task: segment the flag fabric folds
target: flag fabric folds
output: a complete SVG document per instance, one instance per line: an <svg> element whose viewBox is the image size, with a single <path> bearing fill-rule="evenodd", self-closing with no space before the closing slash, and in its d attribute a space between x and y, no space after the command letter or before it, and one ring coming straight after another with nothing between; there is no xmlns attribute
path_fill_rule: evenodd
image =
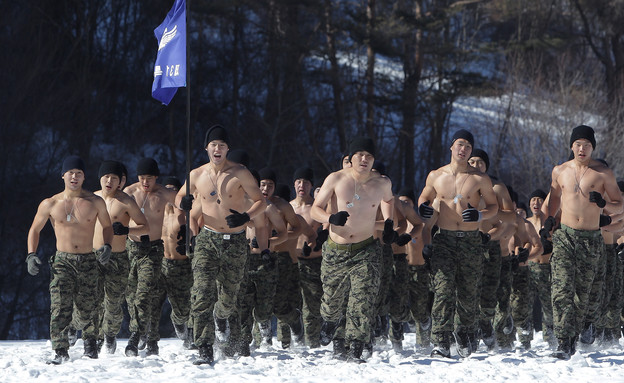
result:
<svg viewBox="0 0 624 383"><path fill-rule="evenodd" d="M162 24L157 27L154 31L158 44L158 51L156 61L154 67L154 79L152 87L152 96L167 106L174 96L178 88L186 86L186 17L185 0L175 0L175 2Z"/></svg>

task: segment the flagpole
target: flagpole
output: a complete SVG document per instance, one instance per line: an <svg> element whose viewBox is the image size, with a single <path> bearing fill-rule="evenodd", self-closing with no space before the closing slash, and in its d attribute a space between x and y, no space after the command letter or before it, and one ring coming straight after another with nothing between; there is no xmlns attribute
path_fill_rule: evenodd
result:
<svg viewBox="0 0 624 383"><path fill-rule="evenodd" d="M185 33L186 45L186 183L186 196L190 195L190 182L191 160L190 148L191 144L190 114L191 110L190 105L190 66L190 36L188 32L189 28L190 0L185 0L185 21L186 29ZM191 237L190 232L190 211L186 211L186 254L190 255L190 241Z"/></svg>

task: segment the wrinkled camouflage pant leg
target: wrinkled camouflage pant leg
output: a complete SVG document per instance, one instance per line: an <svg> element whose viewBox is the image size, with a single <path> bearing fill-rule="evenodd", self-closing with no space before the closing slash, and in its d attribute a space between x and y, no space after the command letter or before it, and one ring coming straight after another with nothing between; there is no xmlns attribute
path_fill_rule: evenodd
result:
<svg viewBox="0 0 624 383"><path fill-rule="evenodd" d="M494 323L494 327L498 344L505 347L510 346L513 342L513 336L510 334L505 334L503 330L505 326L507 318L511 315L510 298L512 287L513 274L511 268L511 256L506 256L501 258L501 274L499 288L497 291L497 305Z"/></svg>
<svg viewBox="0 0 624 383"><path fill-rule="evenodd" d="M131 332L137 332L141 335L147 335L149 340L159 340L158 328L152 328L152 319L154 315L159 315L160 311L156 307L158 299L158 285L160 277L161 264L164 253L164 249L162 241L157 241L152 241L148 250L142 250L134 259L136 270L136 288L134 292L133 308L128 310L134 312L134 318L131 317L130 328ZM134 277L130 274L129 280Z"/></svg>
<svg viewBox="0 0 624 383"><path fill-rule="evenodd" d="M555 335L558 339L575 337L582 331L588 312L590 291L592 286L599 260L604 248L604 244L600 231L585 231L571 229L562 224L562 228L553 232L553 252L551 257L553 322Z"/></svg>
<svg viewBox="0 0 624 383"><path fill-rule="evenodd" d="M103 288L104 296L103 305L104 309L101 324L100 338L103 339L103 335L112 336L117 336L121 328L123 320L123 313L122 304L124 300L129 272L129 263L127 251L121 252L113 252L110 261L102 267L103 273Z"/></svg>
<svg viewBox="0 0 624 383"><path fill-rule="evenodd" d="M624 265L616 255L614 265L615 271L613 277L613 291L607 309L605 328L614 330L611 332L617 336L618 340L621 336L620 325L620 318L624 304Z"/></svg>
<svg viewBox="0 0 624 383"><path fill-rule="evenodd" d="M393 272L394 259L391 245L382 244L382 256L380 266L380 283L378 292L376 297L373 315L373 320L378 316L384 316L388 314L389 309L388 298Z"/></svg>
<svg viewBox="0 0 624 383"><path fill-rule="evenodd" d="M297 310L298 298L300 294L298 286L298 271L297 264L293 264L292 259L288 252L276 252L278 273L278 277L273 305L273 313L277 319L277 338L280 342L289 344L291 340L290 333L290 326L299 320L299 314Z"/></svg>
<svg viewBox="0 0 624 383"><path fill-rule="evenodd" d="M519 342L530 342L533 338L532 310L533 308L532 302L534 297L529 287L529 270L528 266L519 266L518 270L513 272L512 292L510 298L510 303L513 320L518 336Z"/></svg>
<svg viewBox="0 0 624 383"><path fill-rule="evenodd" d="M416 341L418 345L428 346L430 342L430 327L427 331L422 329L420 323L427 322L431 315L431 308L433 295L432 292L432 284L430 272L425 265L409 265L408 268L409 277L407 286L409 299L408 300L409 308L411 315L415 321L417 326Z"/></svg>
<svg viewBox="0 0 624 383"><path fill-rule="evenodd" d="M493 321L495 315L497 303L497 292L500 284L501 272L501 261L500 241L492 240L486 246L486 255L483 264L483 270L480 288L480 319Z"/></svg>
<svg viewBox="0 0 624 383"><path fill-rule="evenodd" d="M393 254L393 263L391 283L387 301L390 318L393 322L408 322L411 318L408 301L409 300L408 287L407 287L410 276L408 270L408 264L406 254Z"/></svg>
<svg viewBox="0 0 624 383"><path fill-rule="evenodd" d="M550 341L549 335L546 330L553 327L552 307L551 294L551 268L549 263L537 264L539 263L529 262L530 282L530 287L536 294L541 304L542 310L542 333L545 341Z"/></svg>
<svg viewBox="0 0 624 383"><path fill-rule="evenodd" d="M603 285L603 293L601 301L602 303L599 309L598 319L596 323L599 329L603 329L607 326L609 306L614 292L614 286L615 280L617 255L615 249L617 245L613 244L605 245L604 259L605 269Z"/></svg>
<svg viewBox="0 0 624 383"><path fill-rule="evenodd" d="M52 277L49 288L51 301L50 308L50 336L53 349L70 348L67 336L67 329L72 321L72 315L78 330L87 327L93 320L93 313L97 306L96 290L98 277L97 262L93 253L87 254L71 254L57 251L51 260L51 271Z"/></svg>
<svg viewBox="0 0 624 383"><path fill-rule="evenodd" d="M298 264L299 268L300 282L302 297L303 301L302 306L302 315L303 319L306 344L311 347L319 347L320 330L322 319L320 312L320 304L323 293L323 288L321 280L321 267L322 257L307 259L301 259Z"/></svg>

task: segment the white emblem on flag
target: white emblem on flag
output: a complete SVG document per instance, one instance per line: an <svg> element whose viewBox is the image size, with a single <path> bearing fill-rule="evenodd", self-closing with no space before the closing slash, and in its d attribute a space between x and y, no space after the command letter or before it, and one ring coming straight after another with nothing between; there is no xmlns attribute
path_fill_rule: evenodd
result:
<svg viewBox="0 0 624 383"><path fill-rule="evenodd" d="M167 31L167 29L165 29L161 38L158 50L160 51L161 50L176 36L177 32L177 25L175 25L171 31Z"/></svg>
<svg viewBox="0 0 624 383"><path fill-rule="evenodd" d="M156 65L154 71L154 77L162 75L163 73L161 68L160 65Z"/></svg>

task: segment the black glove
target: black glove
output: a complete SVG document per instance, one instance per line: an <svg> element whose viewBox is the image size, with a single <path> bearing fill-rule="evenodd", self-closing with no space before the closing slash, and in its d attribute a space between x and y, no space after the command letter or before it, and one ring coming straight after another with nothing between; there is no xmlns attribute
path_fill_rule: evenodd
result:
<svg viewBox="0 0 624 383"><path fill-rule="evenodd" d="M186 225L184 224L182 225L181 225L179 230L177 234L177 240L178 238L176 249L177 252L182 255L186 255Z"/></svg>
<svg viewBox="0 0 624 383"><path fill-rule="evenodd" d="M520 248L517 259L519 263L523 263L527 261L529 256L529 249L525 248Z"/></svg>
<svg viewBox="0 0 624 383"><path fill-rule="evenodd" d="M427 201L423 203L418 207L418 212L420 216L424 219L428 219L432 217L434 213L434 209L430 206L430 203L431 202Z"/></svg>
<svg viewBox="0 0 624 383"><path fill-rule="evenodd" d="M398 235L398 233L393 229L394 223L393 225L393 220L389 219L386 219L384 223L384 227L382 235L382 239L385 244L392 244L396 239Z"/></svg>
<svg viewBox="0 0 624 383"><path fill-rule="evenodd" d="M264 249L260 254L261 259L266 269L271 270L273 269L275 265L275 261L271 258L271 253L269 249Z"/></svg>
<svg viewBox="0 0 624 383"><path fill-rule="evenodd" d="M433 246L430 244L425 244L422 250L422 254L424 259L426 268L431 271L431 259L433 255Z"/></svg>
<svg viewBox="0 0 624 383"><path fill-rule="evenodd" d="M28 273L33 276L37 275L39 272L39 266L37 266L42 264L41 260L37 257L36 253L33 252L28 254L26 260Z"/></svg>
<svg viewBox="0 0 624 383"><path fill-rule="evenodd" d="M102 247L97 250L97 259L100 264L104 265L108 263L111 257L111 253L112 249L111 250L111 245L105 243Z"/></svg>
<svg viewBox="0 0 624 383"><path fill-rule="evenodd" d="M322 248L323 243L328 239L329 234L329 230L327 229L322 229L322 226L318 228L317 235L315 246L313 250L316 252L316 251L320 251Z"/></svg>
<svg viewBox="0 0 624 383"><path fill-rule="evenodd" d="M601 227L606 226L612 223L612 219L610 216L601 214L599 218L599 227Z"/></svg>
<svg viewBox="0 0 624 383"><path fill-rule="evenodd" d="M309 257L311 253L312 249L308 244L309 243L305 242L304 243L302 250L302 255L305 257Z"/></svg>
<svg viewBox="0 0 624 383"><path fill-rule="evenodd" d="M553 245L552 241L548 240L549 239L542 238L541 241L543 249L543 255L549 254L552 253L553 249Z"/></svg>
<svg viewBox="0 0 624 383"><path fill-rule="evenodd" d="M486 244L490 241L491 237L489 233L485 233L480 231L479 232L481 239L482 244L484 245Z"/></svg>
<svg viewBox="0 0 624 383"><path fill-rule="evenodd" d="M190 211L192 208L194 198L193 195L186 195L182 197L180 204L180 208L185 211Z"/></svg>
<svg viewBox="0 0 624 383"><path fill-rule="evenodd" d="M406 233L399 235L395 242L399 246L404 246L412 240L410 239L412 239L410 235Z"/></svg>
<svg viewBox="0 0 624 383"><path fill-rule="evenodd" d="M112 225L114 235L119 235L117 236L125 235L129 234L129 227L125 226L120 222L114 222Z"/></svg>
<svg viewBox="0 0 624 383"><path fill-rule="evenodd" d="M624 243L623 243L621 244L620 244L616 247L616 251L617 255L622 263L623 261L624 263Z"/></svg>
<svg viewBox="0 0 624 383"><path fill-rule="evenodd" d="M540 228L539 234L542 239L545 239L549 237L551 232L553 228L556 224L556 220L551 216L549 216L545 221L541 230Z"/></svg>
<svg viewBox="0 0 624 383"><path fill-rule="evenodd" d="M481 219L481 215L479 211L469 204L468 203L468 208L463 211L462 213L462 217L464 222L479 222Z"/></svg>
<svg viewBox="0 0 624 383"><path fill-rule="evenodd" d="M601 193L595 191L591 191L589 194L589 200L590 202L594 202L599 208L604 208L606 204L606 200L603 199Z"/></svg>
<svg viewBox="0 0 624 383"><path fill-rule="evenodd" d="M349 213L345 211L340 211L340 212L333 214L330 215L329 219L329 223L338 226L344 226L349 216Z"/></svg>
<svg viewBox="0 0 624 383"><path fill-rule="evenodd" d="M257 243L257 238L255 237L253 237L250 242L251 248L259 248L258 241Z"/></svg>
<svg viewBox="0 0 624 383"><path fill-rule="evenodd" d="M250 217L249 216L246 212L242 213L239 213L238 211L231 209L228 210L233 214L226 216L226 221L229 227L232 228L239 227L250 221Z"/></svg>
<svg viewBox="0 0 624 383"><path fill-rule="evenodd" d="M519 257L514 255L514 256L511 257L511 268L514 272L519 270L519 263L520 263L518 258Z"/></svg>

